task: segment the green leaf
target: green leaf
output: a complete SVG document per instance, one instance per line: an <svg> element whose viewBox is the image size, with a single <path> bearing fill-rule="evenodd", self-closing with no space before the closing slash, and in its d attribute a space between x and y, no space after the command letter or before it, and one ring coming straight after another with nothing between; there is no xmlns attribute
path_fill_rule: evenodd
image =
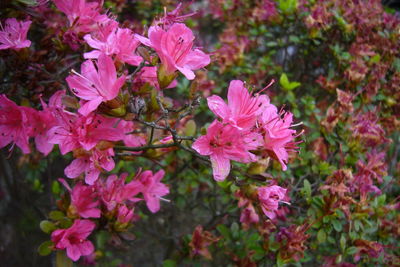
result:
<svg viewBox="0 0 400 267"><path fill-rule="evenodd" d="M59 195L61 190L60 189L60 185L57 181L53 181L52 186L52 193L55 195Z"/></svg>
<svg viewBox="0 0 400 267"><path fill-rule="evenodd" d="M327 238L325 231L322 229L320 229L317 234L317 239L319 243L324 243L326 240L326 236Z"/></svg>
<svg viewBox="0 0 400 267"><path fill-rule="evenodd" d="M331 222L334 228L337 232L341 232L342 230L342 223L341 225L340 221L336 220L334 220Z"/></svg>
<svg viewBox="0 0 400 267"><path fill-rule="evenodd" d="M285 89L289 91L290 91L300 86L301 84L302 83L296 82L290 82L288 79L287 75L284 73L282 73L280 79L280 85Z"/></svg>
<svg viewBox="0 0 400 267"><path fill-rule="evenodd" d="M355 254L358 250L357 247L352 246L346 249L346 253L347 255L351 255Z"/></svg>
<svg viewBox="0 0 400 267"><path fill-rule="evenodd" d="M177 266L176 261L169 259L164 261L163 262L163 267L173 267Z"/></svg>
<svg viewBox="0 0 400 267"><path fill-rule="evenodd" d="M221 224L216 227L219 232L221 233L224 238L229 239L230 235L230 232L228 228L226 228L228 227L222 224Z"/></svg>
<svg viewBox="0 0 400 267"><path fill-rule="evenodd" d="M340 240L340 246L342 251L344 251L346 247L346 238L344 234L342 234Z"/></svg>
<svg viewBox="0 0 400 267"><path fill-rule="evenodd" d="M44 232L48 234L52 232L56 229L56 226L51 222L47 220L44 220L40 222L40 229Z"/></svg>
<svg viewBox="0 0 400 267"><path fill-rule="evenodd" d="M280 253L279 253L277 257L277 267L283 267L285 264L283 259L281 258Z"/></svg>
<svg viewBox="0 0 400 267"><path fill-rule="evenodd" d="M37 1L35 0L16 0L19 2L25 4L29 6L33 6L37 5Z"/></svg>
<svg viewBox="0 0 400 267"><path fill-rule="evenodd" d="M386 198L386 194L384 194L380 195L378 198L377 196L378 204L379 206L383 206L385 204Z"/></svg>
<svg viewBox="0 0 400 267"><path fill-rule="evenodd" d="M65 216L63 212L59 211L51 211L49 214L49 218L56 221L62 220Z"/></svg>
<svg viewBox="0 0 400 267"><path fill-rule="evenodd" d="M234 239L238 239L239 237L240 232L238 223L234 222L234 224L233 222L230 228L232 236Z"/></svg>
<svg viewBox="0 0 400 267"><path fill-rule="evenodd" d="M306 197L309 198L311 197L311 186L310 182L306 179L304 179L303 184L303 191Z"/></svg>
<svg viewBox="0 0 400 267"><path fill-rule="evenodd" d="M278 4L279 8L283 13L288 14L293 13L297 7L297 0L279 0Z"/></svg>
<svg viewBox="0 0 400 267"><path fill-rule="evenodd" d="M282 73L280 79L280 85L284 88L286 89L289 85L290 84L287 76L285 73Z"/></svg>
<svg viewBox="0 0 400 267"><path fill-rule="evenodd" d="M39 255L44 256L46 256L50 254L51 253L54 246L53 242L51 241L46 241L44 242L39 246L37 252L38 250Z"/></svg>
<svg viewBox="0 0 400 267"><path fill-rule="evenodd" d="M196 131L196 124L194 120L189 120L186 124L184 129L185 135L190 136L191 136L195 135Z"/></svg>

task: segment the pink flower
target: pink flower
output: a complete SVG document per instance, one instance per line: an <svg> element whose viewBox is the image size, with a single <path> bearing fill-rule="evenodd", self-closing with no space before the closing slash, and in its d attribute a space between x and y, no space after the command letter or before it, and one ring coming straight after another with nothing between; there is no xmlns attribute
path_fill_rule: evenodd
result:
<svg viewBox="0 0 400 267"><path fill-rule="evenodd" d="M269 151L271 156L278 160L281 165L283 170L287 169L286 165L288 160L289 155L288 152L295 151L297 142L294 142L294 140L298 135L296 137L296 130L290 129L293 119L293 115L289 112L283 113L283 118L281 118L282 114L278 114L276 106L270 105L268 107L262 115L261 118L262 129L264 130L264 145L265 149Z"/></svg>
<svg viewBox="0 0 400 267"><path fill-rule="evenodd" d="M143 61L142 57L135 54L136 48L141 44L134 36L134 35L130 29L124 29L116 27L112 30L104 40L99 40L93 37L89 34L84 36L85 41L93 48L97 50L83 54L86 59L100 58L98 57L103 53L107 55L107 56L111 56L115 55L117 60L121 62L125 62L132 65L137 66Z"/></svg>
<svg viewBox="0 0 400 267"><path fill-rule="evenodd" d="M109 19L106 15L102 15L98 12L102 5L102 1L97 1L87 2L84 0L53 0L57 8L65 14L69 20L70 26L74 26L77 32L90 32L96 28L99 24L107 22Z"/></svg>
<svg viewBox="0 0 400 267"><path fill-rule="evenodd" d="M128 223L130 223L134 217L134 209L130 209L125 206L127 205L123 205L118 208L117 220L118 222L123 224Z"/></svg>
<svg viewBox="0 0 400 267"><path fill-rule="evenodd" d="M258 196L261 206L262 209L265 215L271 219L274 219L276 216L275 211L278 210L278 203L281 202L285 198L287 189L281 187L276 185L271 185L273 186L267 186L259 187L258 190Z"/></svg>
<svg viewBox="0 0 400 267"><path fill-rule="evenodd" d="M77 213L80 217L85 218L100 218L101 212L99 208L98 209L99 202L97 199L97 193L94 186L85 186L80 182L75 185L72 190L64 179L58 179L66 188L70 192L71 198L71 208L73 213Z"/></svg>
<svg viewBox="0 0 400 267"><path fill-rule="evenodd" d="M121 120L118 124L117 128L121 130L124 134L123 141L126 146L131 147L138 147L142 146L146 144L146 139L142 136L132 133L135 129L134 122L130 121ZM137 152L130 152L133 154L139 154L143 153L139 151Z"/></svg>
<svg viewBox="0 0 400 267"><path fill-rule="evenodd" d="M185 7L185 6L189 4L189 5L192 3L186 3L184 7L180 2L175 9L173 11L169 12L165 12L164 17L162 17L154 24L161 25L165 29L167 29L176 23L180 23L184 22L187 18L196 14L195 12L183 15L179 15Z"/></svg>
<svg viewBox="0 0 400 267"><path fill-rule="evenodd" d="M152 213L156 213L160 208L160 198L168 194L170 189L164 184L159 181L164 177L165 173L162 169L153 175L152 171L147 171L141 172L138 174L136 179L131 182L127 185L127 191L134 192L140 191L143 195L147 206Z"/></svg>
<svg viewBox="0 0 400 267"><path fill-rule="evenodd" d="M148 35L149 39L139 35L136 35L137 39L145 45L153 48L157 53L164 67L167 74L173 74L177 69L190 80L194 79L195 75L192 70L196 70L202 68L210 63L210 56L198 49L192 49L194 37L193 32L183 24L178 23L173 25L166 31L158 26L154 26L150 27Z"/></svg>
<svg viewBox="0 0 400 267"><path fill-rule="evenodd" d="M244 86L243 82L239 80L234 80L230 82L228 90L228 104L225 103L222 98L216 95L207 98L209 109L216 115L223 120L224 123L228 123L241 130L244 129L248 129L254 126L258 116L263 113L269 104L269 98L265 95L255 96L253 97Z"/></svg>
<svg viewBox="0 0 400 267"><path fill-rule="evenodd" d="M88 151L95 147L101 140L114 141L118 141L123 139L123 134L117 129L113 127L117 119L107 118L97 114L90 114L87 116L80 116L80 115L64 111L60 111L55 113L57 120L57 125L49 130L48 135L50 143L59 145L60 150L63 155L77 148L82 148L87 151Z"/></svg>
<svg viewBox="0 0 400 267"><path fill-rule="evenodd" d="M127 199L135 203L141 200L133 197L140 193L141 185L137 184L133 185L132 183L128 186L129 185L124 183L128 174L124 173L119 176L119 179L117 175L110 175L105 182L100 180L97 181L96 185L99 196L104 205L106 206L108 211L114 210L118 205L124 203Z"/></svg>
<svg viewBox="0 0 400 267"><path fill-rule="evenodd" d="M158 82L157 73L157 67L143 67L143 68L135 77L134 82L135 88L142 88L140 87L147 83L151 86L155 87L156 89L160 90L160 86ZM177 86L178 83L177 80L173 80L166 88L167 89L173 88Z"/></svg>
<svg viewBox="0 0 400 267"><path fill-rule="evenodd" d="M240 218L240 222L246 225L250 225L254 223L258 223L259 221L259 217L255 210L254 206L251 204L249 204L246 208L242 210Z"/></svg>
<svg viewBox="0 0 400 267"><path fill-rule="evenodd" d="M56 126L56 120L53 114L54 111L59 108L63 108L62 105L61 98L65 95L65 91L61 90L53 94L49 100L49 105L47 105L41 98L41 102L43 107L43 111L37 111L36 113L32 113L32 119L31 119L33 126L32 125L33 135L35 138L35 142L37 150L44 154L46 156L52 151L54 144L49 143L47 133L52 127Z"/></svg>
<svg viewBox="0 0 400 267"><path fill-rule="evenodd" d="M31 41L27 40L27 33L32 22L31 20L23 21L19 21L14 18L10 18L6 20L4 28L0 23L1 28L0 33L0 50L6 49L10 49L18 50L22 48L28 47L31 45Z"/></svg>
<svg viewBox="0 0 400 267"><path fill-rule="evenodd" d="M76 261L82 256L90 255L94 250L94 246L87 238L96 226L92 221L88 220L81 220L77 219L70 228L64 229L59 229L54 231L51 236L51 239L54 244L56 249L66 249L67 255L71 260Z"/></svg>
<svg viewBox="0 0 400 267"><path fill-rule="evenodd" d="M212 164L214 180L219 181L223 181L228 175L230 171L230 160L246 163L254 161L257 159L255 155L249 152L249 150L253 150L262 144L262 138L259 134L251 132L243 132L236 128L228 124L226 125L215 120L208 128L207 135L199 137L193 144L192 148L202 155L209 156Z"/></svg>
<svg viewBox="0 0 400 267"><path fill-rule="evenodd" d="M102 170L111 171L115 166L112 156L114 156L114 152L112 148L104 150L100 150L95 148L90 151L90 153L84 155L73 160L71 164L65 168L64 173L69 178L74 178L78 177L81 173L85 173L85 182L90 185L93 185L98 178Z"/></svg>
<svg viewBox="0 0 400 267"><path fill-rule="evenodd" d="M102 102L114 99L118 94L125 81L125 76L117 77L116 69L113 61L108 55L102 54L98 56L97 67L97 71L95 66L91 60L88 60L83 63L81 67L81 74L75 72L75 74L71 75L66 78L68 84L74 94L80 98L87 101L84 105L80 107L79 112L83 115L88 115L90 112L95 110L100 104Z"/></svg>
<svg viewBox="0 0 400 267"><path fill-rule="evenodd" d="M30 153L29 138L31 131L30 127L28 126L29 122L29 118L28 114L36 111L30 108L25 107L21 107L17 105L12 101L7 98L3 93L0 97L0 148L4 147L11 143L16 144L25 154Z"/></svg>

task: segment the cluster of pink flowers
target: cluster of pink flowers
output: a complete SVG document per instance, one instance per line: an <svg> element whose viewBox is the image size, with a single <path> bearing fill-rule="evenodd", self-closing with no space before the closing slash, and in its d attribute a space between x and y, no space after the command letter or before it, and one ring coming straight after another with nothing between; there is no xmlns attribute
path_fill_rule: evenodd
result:
<svg viewBox="0 0 400 267"><path fill-rule="evenodd" d="M139 172L131 182L125 183L128 174L124 173L119 177L116 175L110 175L105 181L99 180L93 185L88 185L78 182L72 189L65 180L59 179L70 193L70 202L66 211L68 217L75 219L73 224L69 228L56 230L52 232L51 239L56 249L66 249L68 257L74 261L78 260L81 256L91 255L94 251L94 245L87 239L96 227L95 218L109 218L108 223L109 228L119 232L124 231L139 217L134 214L135 205L144 199L150 211L155 214L160 208L160 199L169 193L169 188L164 184L160 182L164 175L164 171L161 170L154 174L150 171Z"/></svg>
<svg viewBox="0 0 400 267"><path fill-rule="evenodd" d="M69 22L69 28L64 34L64 41L74 48L85 41L92 50L83 54L85 60L78 71L72 70L66 81L69 91L58 91L49 100L48 104L41 100L42 110L24 106L19 106L4 95L0 95L0 149L11 144L11 151L16 144L25 154L31 152L29 138L34 138L37 150L47 156L57 144L62 155L72 152L73 160L64 170L65 176L77 180L72 188L64 179L59 180L67 189L69 197L63 198L60 208L73 224L68 227L54 230L50 236L55 249L66 250L68 257L75 261L82 256L93 255L94 247L88 237L98 227L100 218L103 225L106 220L109 229L116 231L125 231L138 216L134 213L136 205L144 200L150 212L154 213L160 210L160 200L169 193L169 187L160 182L165 174L163 170L154 173L148 170L138 173L132 181L126 183L127 174L113 175L103 179L101 174L114 170L114 146L122 144L131 148L147 143L143 137L135 134L136 126L130 120L134 114L127 114L128 85L133 85L132 90L139 90L144 86L151 86L158 90L174 87L177 83L175 79L180 73L189 80L195 79L195 71L210 64L210 56L194 46L194 34L182 21L193 14L180 16L181 5L153 24L149 29L146 37L134 33L131 29L121 28L115 19L101 13L103 1L69 0L53 0L56 7L65 14ZM206 135L198 138L193 144L193 148L202 155L209 156L212 164L213 176L216 181L223 181L229 175L232 161L251 163L268 156L277 159L285 171L290 152L296 150L296 131L292 129L293 117L291 113L277 110L266 95L250 93L242 81L235 80L230 83L228 91L228 103L214 94L207 99L209 108L218 118L211 123ZM0 34L0 49L18 49L30 46L30 41L25 39L31 21L19 22L15 19L8 19ZM271 219L275 218L279 203L286 199L286 189L274 185L258 187L257 200L263 213ZM242 222L255 223L260 220L252 201L248 200L239 205L246 206L241 217ZM128 74L124 64L139 66L133 75ZM158 141L164 144L173 140L170 136ZM146 52L137 51L141 44Z"/></svg>
<svg viewBox="0 0 400 267"><path fill-rule="evenodd" d="M192 147L201 155L209 156L212 164L214 179L218 181L222 181L230 174L230 160L245 163L254 162L259 159L256 155L250 152L259 150L265 155L269 155L280 162L283 170L286 170L286 165L289 157L288 152L295 150L297 142L293 141L297 136L295 130L291 129L293 120L292 114L288 112L278 112L277 108L270 102L267 96L258 94L252 95L245 86L243 82L239 80L232 80L228 89L228 105L218 96L214 95L207 98L209 109L221 120L215 120L209 127L206 135L199 138L195 141Z"/></svg>
<svg viewBox="0 0 400 267"><path fill-rule="evenodd" d="M169 193L169 188L160 181L166 175L162 169L154 174L149 170L141 172L129 183L125 183L128 174L112 175L105 179L101 178L101 174L114 169L114 145L121 144L130 147L140 146L146 143L145 139L140 135L135 134L136 127L126 114L128 89L126 79L131 79L134 90L139 90L142 85L150 86L159 90L176 86L175 79L180 72L191 81L196 76L193 71L204 67L210 63L210 56L194 46L194 33L181 22L190 15L179 16L180 6L150 27L147 38L134 33L131 29L121 28L116 20L107 14L102 14L102 1L72 0L53 0L55 6L66 15L69 22L68 29L63 36L63 41L75 49L85 42L92 50L83 54L86 60L82 64L79 71L71 70L71 74L66 78L69 92L58 91L50 99L48 104L42 100L42 110L17 105L5 95L0 95L0 149L11 144L11 151L16 144L25 154L31 152L30 138L34 138L37 150L47 156L57 144L62 155L72 152L74 158L64 171L66 177L78 180L71 188L65 180L60 180L68 190L70 197L63 200L68 202L64 214L73 221L71 227L54 230L51 237L55 249L66 250L68 257L75 261L82 256L92 255L94 247L87 237L97 228L97 219L106 218L115 231L125 231L138 216L134 214L135 205L143 200L152 214L160 210L160 199ZM13 18L7 20L0 31L0 49L19 49L30 46L31 42L26 37L31 21L20 22ZM125 64L140 66L141 70L131 76L125 68L121 71ZM140 45L148 46L145 50L155 50L151 57L140 54L137 50ZM160 63L154 61L158 58Z"/></svg>

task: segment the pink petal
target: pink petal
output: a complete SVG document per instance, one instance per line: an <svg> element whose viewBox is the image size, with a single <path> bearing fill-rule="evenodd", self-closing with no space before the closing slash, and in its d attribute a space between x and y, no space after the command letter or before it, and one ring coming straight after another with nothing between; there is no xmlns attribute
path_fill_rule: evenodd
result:
<svg viewBox="0 0 400 267"><path fill-rule="evenodd" d="M65 175L69 178L75 178L85 171L88 166L89 163L87 161L89 160L86 158L77 158L72 161L70 165L66 167L64 171Z"/></svg>
<svg viewBox="0 0 400 267"><path fill-rule="evenodd" d="M102 103L103 99L101 96L98 97L92 100L88 101L79 108L79 113L85 116L86 116L93 111L97 109L98 106Z"/></svg>
<svg viewBox="0 0 400 267"><path fill-rule="evenodd" d="M208 106L213 113L222 119L226 119L229 117L230 113L229 107L227 105L222 98L216 95L213 95L207 98L207 100Z"/></svg>
<svg viewBox="0 0 400 267"><path fill-rule="evenodd" d="M90 169L86 174L85 178L85 182L90 185L93 185L96 181L98 178L100 174L100 171L96 168L92 168L94 169Z"/></svg>
<svg viewBox="0 0 400 267"><path fill-rule="evenodd" d="M93 242L87 241L85 241L83 242L79 244L78 244L80 252L82 253L80 254L84 256L92 254L94 251L94 247L92 243Z"/></svg>
<svg viewBox="0 0 400 267"><path fill-rule="evenodd" d="M192 51L187 55L185 65L186 66L193 70L196 70L206 66L210 64L210 56L206 54L202 51L198 49L196 49Z"/></svg>
<svg viewBox="0 0 400 267"><path fill-rule="evenodd" d="M216 181L223 181L229 175L230 169L230 160L225 158L222 156L218 154L214 154L210 156L210 159L212 164L213 172L213 176Z"/></svg>
<svg viewBox="0 0 400 267"><path fill-rule="evenodd" d="M192 148L202 155L211 155L212 153L211 149L210 142L209 138L206 136L201 136L192 144Z"/></svg>
<svg viewBox="0 0 400 267"><path fill-rule="evenodd" d="M177 69L189 80L193 80L195 77L195 75L193 71L186 67L180 67L176 66Z"/></svg>
<svg viewBox="0 0 400 267"><path fill-rule="evenodd" d="M81 254L78 246L76 245L71 245L66 248L67 254L67 255L72 261L76 261L80 258Z"/></svg>
<svg viewBox="0 0 400 267"><path fill-rule="evenodd" d="M39 135L35 137L36 148L42 153L46 156L52 151L54 144L49 143L46 135Z"/></svg>

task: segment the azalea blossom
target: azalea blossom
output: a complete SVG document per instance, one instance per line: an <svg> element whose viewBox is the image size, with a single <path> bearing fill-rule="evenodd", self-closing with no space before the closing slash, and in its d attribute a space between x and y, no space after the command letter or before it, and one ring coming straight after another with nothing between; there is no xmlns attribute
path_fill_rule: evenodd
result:
<svg viewBox="0 0 400 267"><path fill-rule="evenodd" d="M130 209L125 205L123 205L118 208L117 221L122 224L126 224L131 222L134 218L134 209Z"/></svg>
<svg viewBox="0 0 400 267"><path fill-rule="evenodd" d="M288 152L295 151L297 142L293 141L297 136L295 130L291 129L292 125L293 117L292 113L288 112L278 114L277 108L273 105L269 105L265 111L262 115L260 120L264 134L264 148L268 151L271 156L279 161L281 165L283 170L287 170L287 166L286 166L289 156Z"/></svg>
<svg viewBox="0 0 400 267"><path fill-rule="evenodd" d="M276 185L271 185L273 186L267 186L259 187L257 191L258 191L258 198L260 202L261 206L262 209L265 215L271 219L274 219L276 216L275 211L278 210L279 205L279 202L283 202L284 197L285 199L287 189L281 187Z"/></svg>
<svg viewBox="0 0 400 267"><path fill-rule="evenodd" d="M103 102L111 100L117 97L120 89L123 85L125 81L125 74L118 78L115 66L113 60L108 56L104 54L100 54L96 65L97 69L92 61L88 60L83 63L81 67L81 74L74 72L74 74L67 77L66 80L73 93L78 97L86 101L79 109L79 112L83 115L87 115L94 110Z"/></svg>
<svg viewBox="0 0 400 267"><path fill-rule="evenodd" d="M94 186L86 186L79 182L71 189L67 182L63 179L58 179L66 188L70 192L71 200L71 204L68 211L74 215L76 214L83 218L100 218L101 211L98 207L100 202L97 199L97 193Z"/></svg>
<svg viewBox="0 0 400 267"><path fill-rule="evenodd" d="M192 148L202 155L209 156L212 164L214 180L219 181L223 181L228 175L230 171L230 160L247 163L257 160L257 157L248 151L251 150L255 150L258 146L262 145L262 137L258 133L252 132L244 132L228 124L224 124L215 120L209 127L205 136L201 136L193 143Z"/></svg>
<svg viewBox="0 0 400 267"><path fill-rule="evenodd" d="M70 165L66 167L64 171L65 175L69 178L75 178L85 172L85 182L90 185L93 185L98 178L102 170L110 171L115 168L115 163L112 156L114 156L114 152L112 148L101 150L95 148L88 153L82 152L83 155L73 160Z"/></svg>
<svg viewBox="0 0 400 267"><path fill-rule="evenodd" d="M89 114L88 116L84 116L64 111L60 111L55 113L57 120L57 125L50 129L48 133L49 142L53 144L58 144L61 152L63 155L75 149L82 148L87 151L91 150L93 148L102 140L113 141L118 141L123 139L123 134L117 129L113 127L117 120L112 118L107 118L97 114Z"/></svg>
<svg viewBox="0 0 400 267"><path fill-rule="evenodd" d="M101 15L99 12L103 1L98 1L86 2L86 0L53 0L57 8L64 13L67 17L70 23L70 27L74 27L77 32L85 32L85 33L93 31L99 24L107 22L110 19L105 15Z"/></svg>
<svg viewBox="0 0 400 267"><path fill-rule="evenodd" d="M12 101L7 98L3 93L0 97L0 148L4 147L11 143L17 145L25 154L30 153L29 139L31 132L31 128L27 125L29 125L29 114L36 111L30 108L25 107L21 107L17 105Z"/></svg>
<svg viewBox="0 0 400 267"><path fill-rule="evenodd" d="M55 144L50 143L48 139L47 133L52 127L56 126L56 120L53 114L59 108L63 109L63 105L61 101L61 97L65 95L65 91L59 90L51 96L49 100L49 104L47 104L41 99L43 110L32 113L31 118L33 135L35 138L35 142L37 150L44 154L46 157L52 150Z"/></svg>
<svg viewBox="0 0 400 267"><path fill-rule="evenodd" d="M158 26L154 26L150 27L148 34L149 39L139 35L136 35L137 39L145 45L154 49L157 53L160 59L164 69L167 75L173 74L177 70L181 72L188 80L193 80L195 76L193 70L196 70L206 66L210 63L210 56L198 49L193 49L194 36L192 31L182 23L175 23L167 31Z"/></svg>
<svg viewBox="0 0 400 267"><path fill-rule="evenodd" d="M97 59L101 54L105 54L108 56L116 55L116 60L136 66L140 64L143 60L142 57L135 54L136 48L141 44L135 37L133 33L130 29L126 29L115 27L105 38L105 40L100 40L93 37L89 34L84 36L85 41L93 48L97 49L95 50L84 54L84 58L89 59Z"/></svg>
<svg viewBox="0 0 400 267"><path fill-rule="evenodd" d="M189 2L184 5L181 3L178 4L176 8L172 11L171 12L167 12L165 8L164 12L165 10L164 16L157 20L154 24L162 26L165 29L167 29L176 23L182 23L188 18L196 14L197 13L193 12L188 14L181 15L182 10L188 5L192 4Z"/></svg>
<svg viewBox="0 0 400 267"><path fill-rule="evenodd" d="M27 39L27 33L32 22L31 20L23 21L19 21L14 18L10 18L5 21L5 26L3 27L0 22L1 27L0 32L0 50L7 49L12 49L17 50L31 46L31 41Z"/></svg>
<svg viewBox="0 0 400 267"><path fill-rule="evenodd" d="M251 204L247 205L242 211L240 217L240 222L247 226L252 225L250 224L258 223L259 221L259 217L255 210L254 206Z"/></svg>
<svg viewBox="0 0 400 267"><path fill-rule="evenodd" d="M94 247L91 241L87 240L87 238L91 233L94 229L96 225L92 221L88 220L82 220L78 219L74 221L72 226L66 229L59 229L54 231L51 235L51 239L54 244L56 249L66 249L67 256L72 260L76 261L82 256L89 255L94 252Z"/></svg>
<svg viewBox="0 0 400 267"><path fill-rule="evenodd" d="M226 104L222 98L216 95L211 96L207 98L208 105L211 111L217 116L222 119L223 123L228 123L239 129L248 129L254 126L259 115L262 114L269 105L269 99L266 95L252 96L245 87L243 82L239 80L234 80L230 82L228 90L228 104Z"/></svg>
<svg viewBox="0 0 400 267"><path fill-rule="evenodd" d="M138 192L142 193L147 206L152 213L156 213L160 208L160 198L168 194L170 189L164 184L159 181L164 177L165 173L162 169L153 175L152 171L147 170L139 173L135 179L126 186L126 191L131 193L131 195L135 195Z"/></svg>
<svg viewBox="0 0 400 267"><path fill-rule="evenodd" d="M124 203L128 200L133 202L137 202L142 199L134 197L140 193L140 185L137 187L131 185L131 187L124 183L129 173L122 173L119 178L116 174L111 175L105 180L98 180L96 183L96 187L101 201L106 207L108 211L112 211L120 205Z"/></svg>

